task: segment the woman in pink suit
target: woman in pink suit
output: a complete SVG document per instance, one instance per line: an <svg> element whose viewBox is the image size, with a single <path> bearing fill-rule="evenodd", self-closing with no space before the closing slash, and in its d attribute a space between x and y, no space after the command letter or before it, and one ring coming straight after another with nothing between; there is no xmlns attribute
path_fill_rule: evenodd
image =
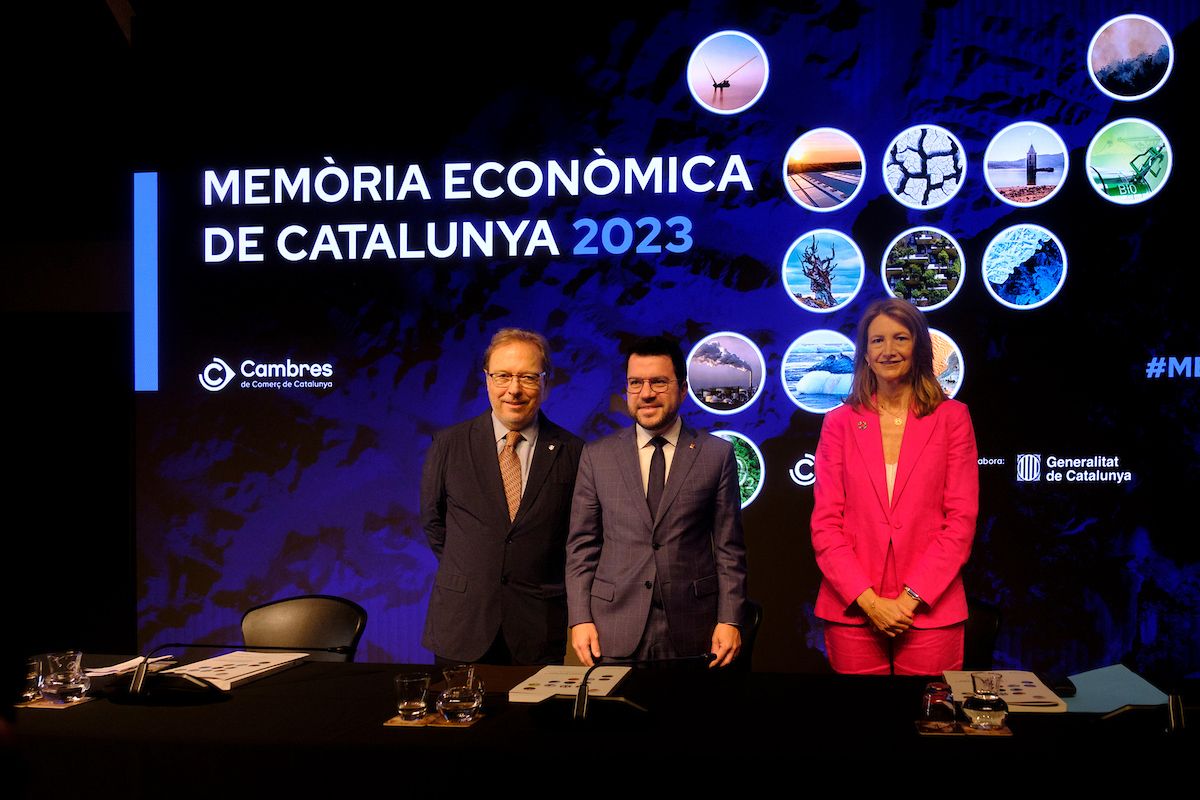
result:
<svg viewBox="0 0 1200 800"><path fill-rule="evenodd" d="M974 538L978 500L978 473L975 437L967 406L946 398L934 375L932 345L923 314L905 301L890 299L872 303L858 324L854 377L846 404L829 413L824 420L816 460L815 504L811 524L812 543L823 578L814 613L825 622L826 653L834 670L845 673L932 675L961 667L967 606L961 575Z"/></svg>

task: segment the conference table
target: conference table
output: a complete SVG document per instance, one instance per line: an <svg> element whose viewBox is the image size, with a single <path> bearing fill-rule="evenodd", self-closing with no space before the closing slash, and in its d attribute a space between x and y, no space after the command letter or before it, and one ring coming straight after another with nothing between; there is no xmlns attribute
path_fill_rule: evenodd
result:
<svg viewBox="0 0 1200 800"><path fill-rule="evenodd" d="M124 705L102 697L64 710L18 709L14 728L27 796L164 796L299 792L298 796L377 784L452 788L453 776L512 769L516 775L568 776L583 768L615 781L650 762L696 772L721 765L801 774L832 759L861 760L883 748L889 762L942 764L997 763L1143 757L1169 760L1196 751L1196 738L1166 733L1166 708L1138 709L1113 718L1074 714L1023 714L1010 717L1011 737L921 737L914 724L925 679L661 669L635 670L616 692L636 704L593 700L589 722L570 720L570 702L556 699L540 705L508 703L507 690L535 672L534 667L478 667L488 691L484 716L468 728L384 726L396 714L394 677L403 671L436 671L419 665L307 662L233 690L223 702L167 707Z"/></svg>

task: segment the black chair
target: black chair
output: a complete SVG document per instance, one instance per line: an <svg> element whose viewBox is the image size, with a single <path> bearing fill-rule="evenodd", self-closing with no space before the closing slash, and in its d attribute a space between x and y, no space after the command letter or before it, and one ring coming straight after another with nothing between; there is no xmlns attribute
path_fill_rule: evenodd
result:
<svg viewBox="0 0 1200 800"><path fill-rule="evenodd" d="M993 656L1000 625L1001 617L999 609L980 600L968 598L968 618L965 625L964 638L964 654L963 669L970 671L991 670L993 666Z"/></svg>
<svg viewBox="0 0 1200 800"><path fill-rule="evenodd" d="M311 650L310 660L352 662L367 621L367 611L357 604L342 597L323 595L305 595L270 602L250 609L244 614L241 624L244 642L247 648L252 650L256 647L287 647L302 651Z"/></svg>

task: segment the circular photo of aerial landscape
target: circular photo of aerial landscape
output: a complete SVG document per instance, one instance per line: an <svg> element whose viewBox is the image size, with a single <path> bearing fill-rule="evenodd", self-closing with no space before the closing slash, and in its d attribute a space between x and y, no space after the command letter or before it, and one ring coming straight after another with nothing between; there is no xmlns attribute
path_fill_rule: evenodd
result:
<svg viewBox="0 0 1200 800"><path fill-rule="evenodd" d="M715 33L706 38L694 50L687 66L687 83L692 96L704 108L716 114L735 114L752 106L762 95L768 82L769 67L765 51L755 39L741 31L728 30Z"/></svg>
<svg viewBox="0 0 1200 800"><path fill-rule="evenodd" d="M834 128L818 128L807 132L795 140L788 150L784 162L783 180L793 200L810 211L831 212L851 202L861 189L865 157L860 146L849 134Z"/></svg>
<svg viewBox="0 0 1200 800"><path fill-rule="evenodd" d="M765 361L760 349L748 338L738 333L726 331L705 336L692 350L687 358L687 378L689 394L700 407L715 414L732 414L740 412L757 399L762 389Z"/></svg>
<svg viewBox="0 0 1200 800"><path fill-rule="evenodd" d="M784 389L793 402L805 411L822 414L840 406L851 389L855 348L851 340L836 331L821 329L805 333L789 345L783 357L780 374Z"/></svg>
<svg viewBox="0 0 1200 800"><path fill-rule="evenodd" d="M1035 206L1050 200L1064 184L1069 166L1068 151L1062 139L1054 130L1043 124L1031 121L1022 121L1007 126L994 137L986 150L984 160L984 174L988 187L998 199L1007 204L1020 207Z"/></svg>
<svg viewBox="0 0 1200 800"><path fill-rule="evenodd" d="M741 433L728 430L713 430L712 434L728 441L733 445L737 466L741 507L745 508L759 495L765 481L765 461L757 445L748 437Z"/></svg>
<svg viewBox="0 0 1200 800"><path fill-rule="evenodd" d="M935 125L917 125L902 131L888 147L883 160L883 178L893 197L905 206L918 210L926 210L936 208L948 202L955 196L966 177L967 161L965 149L956 136L946 129Z"/></svg>
<svg viewBox="0 0 1200 800"><path fill-rule="evenodd" d="M1117 100L1136 101L1152 95L1165 83L1173 67L1174 53L1172 42L1164 27L1152 18L1137 14L1126 14L1115 18L1102 25L1093 37L1087 53L1090 76L1101 92Z"/></svg>
<svg viewBox="0 0 1200 800"><path fill-rule="evenodd" d="M946 334L939 330L930 328L933 357L933 369L939 383L948 397L953 398L961 388L964 374L964 368L961 350L955 342Z"/></svg>
<svg viewBox="0 0 1200 800"><path fill-rule="evenodd" d="M961 246L948 232L928 225L908 229L894 238L885 251L881 266L881 277L887 291L894 297L908 301L923 311L930 311L948 304L960 290L962 284L964 259Z"/></svg>
<svg viewBox="0 0 1200 800"><path fill-rule="evenodd" d="M1085 160L1092 188L1105 199L1116 204L1131 205L1144 202L1154 196L1165 184L1170 174L1173 160L1170 146L1164 134L1157 126L1143 119L1123 118L1105 125L1092 140L1087 150Z"/></svg>
<svg viewBox="0 0 1200 800"><path fill-rule="evenodd" d="M817 313L830 313L854 299L862 286L864 275L864 259L861 251L854 241L841 232L830 229L817 229L804 234L790 246L782 266L783 283L789 297L804 310Z"/></svg>
<svg viewBox="0 0 1200 800"><path fill-rule="evenodd" d="M987 246L982 262L983 279L989 293L1004 306L1017 310L1030 310L1046 304L1056 296L1065 282L1067 271L1067 257L1061 241L1049 230L1035 224L1021 224L1007 228L995 236Z"/></svg>

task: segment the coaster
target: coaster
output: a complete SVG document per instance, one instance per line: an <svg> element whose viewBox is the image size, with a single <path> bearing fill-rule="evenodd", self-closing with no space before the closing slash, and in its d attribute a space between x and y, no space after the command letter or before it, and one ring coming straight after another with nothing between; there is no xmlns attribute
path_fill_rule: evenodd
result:
<svg viewBox="0 0 1200 800"><path fill-rule="evenodd" d="M27 702L14 704L14 708L49 709L60 710L79 706L92 701L96 698L89 696L85 696L77 700L64 703L57 702L43 697Z"/></svg>
<svg viewBox="0 0 1200 800"><path fill-rule="evenodd" d="M390 727L410 727L419 728L424 727L447 728L469 728L485 716L481 710L471 721L461 722L450 722L446 720L438 713L430 713L418 720L404 720L398 715L385 721L384 725Z"/></svg>

